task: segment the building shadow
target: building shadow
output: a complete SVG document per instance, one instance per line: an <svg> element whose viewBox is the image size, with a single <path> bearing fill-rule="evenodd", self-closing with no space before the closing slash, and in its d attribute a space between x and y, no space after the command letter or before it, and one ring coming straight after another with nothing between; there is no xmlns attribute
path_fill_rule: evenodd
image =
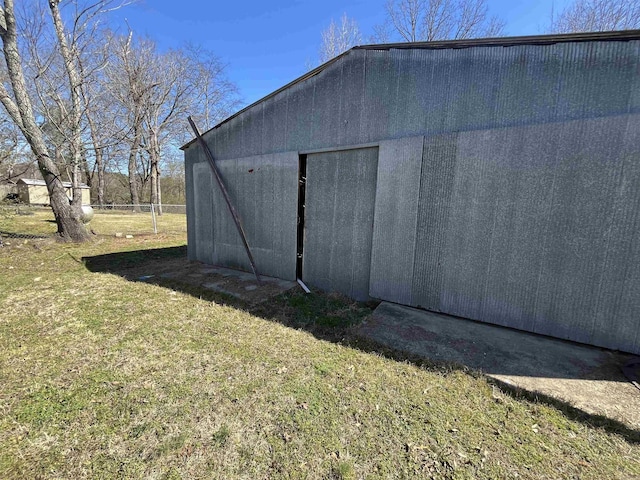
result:
<svg viewBox="0 0 640 480"><path fill-rule="evenodd" d="M84 257L82 261L90 272L116 274L130 281L153 284L191 295L200 299L246 311L263 319L306 331L319 339L336 343L368 353L374 353L399 362L409 362L425 370L445 374L457 371L462 371L477 378L486 378L489 383L497 386L506 394L516 399L522 399L546 404L560 410L567 418L620 435L632 443L640 443L640 430L632 429L623 423L604 416L588 413L554 397L527 391L485 376L482 372L461 364L434 360L396 349L358 334L358 328L377 306L378 302L358 303L340 295L314 292L309 296L296 287L259 303L251 303L226 293L202 287L202 278L194 279L188 276L167 275L167 269L177 265L184 265L184 271L191 272L211 266L187 260L187 246L139 250ZM606 371L592 380L620 381L618 377L613 380ZM518 374L510 370L509 374Z"/></svg>

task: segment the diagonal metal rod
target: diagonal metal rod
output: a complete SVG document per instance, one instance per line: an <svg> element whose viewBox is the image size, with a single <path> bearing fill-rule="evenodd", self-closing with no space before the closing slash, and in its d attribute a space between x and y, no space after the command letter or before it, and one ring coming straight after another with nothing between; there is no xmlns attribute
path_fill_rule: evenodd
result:
<svg viewBox="0 0 640 480"><path fill-rule="evenodd" d="M213 156L208 146L201 135L191 116L188 116L188 120L193 130L205 153L215 177L223 195L241 238L254 274L255 274L258 284L262 286L262 282L249 246L239 217L232 203L214 160Z"/></svg>

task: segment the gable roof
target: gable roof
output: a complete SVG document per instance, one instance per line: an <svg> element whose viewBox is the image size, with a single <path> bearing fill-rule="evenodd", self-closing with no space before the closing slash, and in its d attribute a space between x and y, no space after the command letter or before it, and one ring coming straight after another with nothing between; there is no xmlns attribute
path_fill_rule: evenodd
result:
<svg viewBox="0 0 640 480"><path fill-rule="evenodd" d="M31 179L21 178L16 183L20 183L25 184L29 186L46 186L46 182L43 180L35 179ZM62 182L63 188L72 188L72 182ZM77 186L82 189L89 189L90 187L83 183L81 183Z"/></svg>
<svg viewBox="0 0 640 480"><path fill-rule="evenodd" d="M320 73L331 65L337 62L355 50L374 50L378 51L396 49L462 49L476 47L507 47L519 45L550 45L559 43L576 42L611 41L619 41L640 40L640 30L626 30L622 31L595 32L543 35L487 38L460 40L450 40L426 42L411 42L380 44L373 44L353 47L340 55L326 62L289 83L226 118L202 134L203 136L257 105L273 97L295 85L304 81ZM197 140L194 138L179 148L184 150Z"/></svg>

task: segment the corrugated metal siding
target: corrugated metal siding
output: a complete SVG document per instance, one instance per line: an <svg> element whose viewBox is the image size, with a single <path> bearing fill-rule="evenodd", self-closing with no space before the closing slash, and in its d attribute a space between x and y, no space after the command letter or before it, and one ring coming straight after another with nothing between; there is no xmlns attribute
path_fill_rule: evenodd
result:
<svg viewBox="0 0 640 480"><path fill-rule="evenodd" d="M375 215L371 261L370 295L375 298L387 299L392 297L396 303L410 304L411 300L411 288L414 259L416 252L418 202L420 187L424 137L411 137L381 142L379 149Z"/></svg>
<svg viewBox="0 0 640 480"><path fill-rule="evenodd" d="M219 163L239 158L371 143L381 144L376 217L391 219L394 211L406 212L407 217L393 219L398 228L408 228L404 237L378 223L373 241L372 294L390 300L513 327L640 353L640 276L638 259L640 242L639 189L640 41L634 40L451 49L354 50L318 74L254 106L205 135ZM422 168L409 177L405 171L391 169L393 162L412 164L405 148L405 137L424 137ZM352 274L352 264L343 261L332 276L345 279ZM187 148L187 182L195 163L205 161L190 152L197 146ZM214 231L215 245L227 243L225 230ZM334 230L326 242L348 241L343 234ZM244 256L229 254L224 260L241 266ZM295 233L295 217L278 225ZM384 257L384 245L395 245L393 258ZM242 186L258 194L267 183ZM408 264L405 278L392 266ZM319 195L317 209L329 208L325 198ZM407 188L394 197L394 184L403 184ZM190 242L197 222L189 220ZM265 238L272 233L255 231L252 235ZM293 183L293 170L283 176ZM304 261L321 263L325 256ZM258 216L248 221L259 227ZM420 195L411 196L418 183ZM287 199L295 206L293 193ZM198 214L190 205L189 215ZM383 273L388 266L387 285Z"/></svg>
<svg viewBox="0 0 640 480"><path fill-rule="evenodd" d="M418 236L411 302L406 301L406 292L384 298L451 314L606 347L638 351L640 272L638 261L640 194L640 115L618 117L466 133L426 142L418 220ZM433 201L439 187L444 202Z"/></svg>
<svg viewBox="0 0 640 480"><path fill-rule="evenodd" d="M298 180L298 154L290 153L264 155L219 162L218 166L232 201L240 217L258 269L261 274L292 280L296 279L296 239ZM189 212L193 218L193 224L188 225L194 234L192 240L195 248L189 247L190 257L204 262L247 270L251 268L235 225L208 163L195 163L193 167L193 210Z"/></svg>
<svg viewBox="0 0 640 480"><path fill-rule="evenodd" d="M304 245L302 274L305 282L322 290L339 292L358 300L368 300L371 258L371 249L378 155L377 147L346 151L312 154L307 156L307 170Z"/></svg>
<svg viewBox="0 0 640 480"><path fill-rule="evenodd" d="M438 311L444 271L442 245L448 229L448 222L454 219L449 216L451 198L456 170L457 140L458 134L447 134L430 137L424 141L423 166L421 173L420 193L417 197L418 207L417 232L416 245L420 246L415 253L414 265L411 271L412 279L411 296L413 305L419 304L423 308Z"/></svg>
<svg viewBox="0 0 640 480"><path fill-rule="evenodd" d="M220 208L221 205L214 206L213 199L213 190L218 187L214 185L213 173L207 163L199 163L193 166L193 200L195 207L195 213L192 217L194 222L192 229L193 235L193 242L188 242L195 247L195 259L209 263L214 263L214 243L213 212L214 208Z"/></svg>
<svg viewBox="0 0 640 480"><path fill-rule="evenodd" d="M198 162L198 155L201 150L194 144L184 151L185 171L186 214L187 228L187 255L189 260L194 261L198 261L195 230L196 220L196 205L194 200L195 194L195 186L193 182L193 173L195 166Z"/></svg>
<svg viewBox="0 0 640 480"><path fill-rule="evenodd" d="M610 42L591 42L432 50L356 50L317 75L284 91L204 135L218 159L237 158L267 153L306 150L365 143L395 138L551 122L633 112L640 110L640 41Z"/></svg>

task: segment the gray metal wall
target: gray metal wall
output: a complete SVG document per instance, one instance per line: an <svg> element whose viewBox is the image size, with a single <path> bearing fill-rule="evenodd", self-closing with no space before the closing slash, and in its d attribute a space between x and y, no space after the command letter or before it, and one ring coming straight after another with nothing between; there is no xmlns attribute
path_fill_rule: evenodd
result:
<svg viewBox="0 0 640 480"><path fill-rule="evenodd" d="M360 301L369 300L369 288L372 236L378 164L378 148L367 148L344 151L312 154L307 156L306 183L306 202L302 279L310 285L328 291L337 291Z"/></svg>
<svg viewBox="0 0 640 480"><path fill-rule="evenodd" d="M220 165L231 162L225 173L239 199L250 190L259 196L281 180L284 196L274 201L289 212L261 233L260 215L246 221L255 226L253 237L266 239L280 231L292 236L264 250L265 273L288 278L295 274L295 264L287 264L286 277L265 259L277 249L280 262L295 262L297 152L365 144L379 145L375 183L369 293L373 297L640 354L640 166L640 41L600 42L430 50L356 50L314 76L258 104L204 135ZM238 239L218 225L206 206L218 195L197 164L205 161L196 144L186 150L190 258L244 267ZM244 171L236 159L253 158L256 166L264 155L289 152L287 167L276 169L268 183L243 186ZM342 260L328 278L335 278L335 289L359 297L341 281L353 274L353 264ZM318 208L332 225L339 225L342 212L320 195L307 208ZM350 238L352 225L344 225L325 234L315 245ZM317 175L327 184L317 192L333 189L330 161ZM321 264L321 257L305 257L304 265Z"/></svg>
<svg viewBox="0 0 640 480"><path fill-rule="evenodd" d="M385 300L591 344L637 352L640 339L640 164L640 115L623 115L611 118L443 135L425 139L423 152L420 138L381 143L380 165L384 165L384 146L403 153L401 163L422 174L417 178L406 178L399 197L388 196L387 189L378 188L371 275L371 295ZM392 184L383 168L379 169L378 184Z"/></svg>
<svg viewBox="0 0 640 480"><path fill-rule="evenodd" d="M232 201L240 217L258 269L263 274L290 280L296 280L296 236L298 181L298 153L292 152L249 157L218 162L218 166ZM187 181L194 186L187 200L188 236L188 254L190 259L250 271L250 266L238 232L208 163L194 163ZM201 159L205 158L200 148L190 150L189 155L196 155Z"/></svg>
<svg viewBox="0 0 640 480"><path fill-rule="evenodd" d="M204 134L217 159L241 158L273 152L300 151L359 144L409 136L437 134L531 124L539 124L638 112L640 108L640 41L592 42L455 49L355 50L318 74L256 105L235 118Z"/></svg>

